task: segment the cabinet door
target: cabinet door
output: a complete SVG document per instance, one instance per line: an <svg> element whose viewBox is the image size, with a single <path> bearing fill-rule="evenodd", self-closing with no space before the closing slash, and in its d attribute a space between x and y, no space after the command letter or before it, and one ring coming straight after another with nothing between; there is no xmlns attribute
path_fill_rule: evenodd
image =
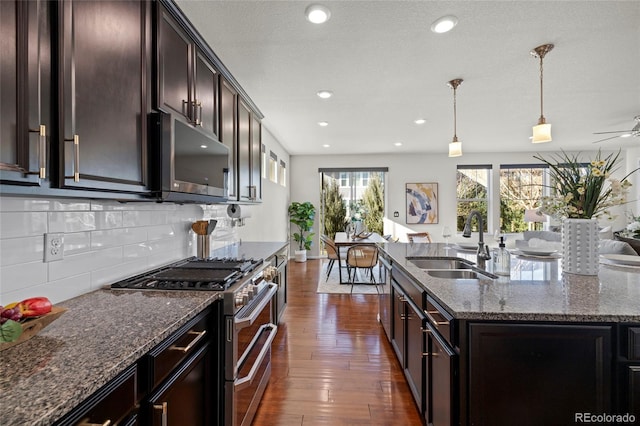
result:
<svg viewBox="0 0 640 426"><path fill-rule="evenodd" d="M208 378L209 352L207 343L192 357L179 367L174 375L169 377L161 386L155 395L152 395L149 399L148 411L150 418L149 424L153 426L181 426L185 425L196 426L202 426L209 425L210 387L210 382Z"/></svg>
<svg viewBox="0 0 640 426"><path fill-rule="evenodd" d="M612 405L611 380L612 357L611 328L606 326L532 325L524 324L469 324L469 423L476 425L512 425L517 418L518 425L573 424L575 413L610 413Z"/></svg>
<svg viewBox="0 0 640 426"><path fill-rule="evenodd" d="M145 192L145 180L148 98L147 82L149 50L149 3L137 0L88 2L68 0L63 3L60 18L60 94L61 105L60 130L60 186L131 192Z"/></svg>
<svg viewBox="0 0 640 426"><path fill-rule="evenodd" d="M168 113L175 113L185 116L190 122L193 107L191 95L192 55L193 44L188 36L170 14L163 7L159 6L158 19L158 64L157 68L158 74L158 108Z"/></svg>
<svg viewBox="0 0 640 426"><path fill-rule="evenodd" d="M456 399L457 367L458 356L444 341L432 327L429 334L428 350L429 354L428 395L425 412L425 418L428 424L435 426L449 426L455 424L456 412L454 408Z"/></svg>
<svg viewBox="0 0 640 426"><path fill-rule="evenodd" d="M2 94L0 101L0 182L5 183L19 183L23 185L37 186L48 174L47 158L50 127L50 42L49 3L44 1L1 1L0 6L0 38L1 48L0 75L0 90Z"/></svg>
<svg viewBox="0 0 640 426"><path fill-rule="evenodd" d="M228 198L231 200L237 197L237 191L236 186L237 180L236 176L237 144L237 93L229 83L224 79L220 77L220 112L219 135L220 141L229 148L229 162L228 185Z"/></svg>
<svg viewBox="0 0 640 426"><path fill-rule="evenodd" d="M251 177L251 187L250 194L253 201L261 201L262 193L262 181L261 177L262 165L261 161L262 159L261 151L262 139L261 140L262 133L261 122L256 116L252 114L251 125L251 142L250 153L251 159L250 163Z"/></svg>
<svg viewBox="0 0 640 426"><path fill-rule="evenodd" d="M426 353L424 333L426 322L419 309L409 302L407 302L406 327L406 362L404 367L404 371L407 382L420 412L422 413L425 407L424 400L425 370L425 353Z"/></svg>
<svg viewBox="0 0 640 426"><path fill-rule="evenodd" d="M216 136L218 135L218 73L213 66L202 53L198 50L195 57L195 81L194 106L194 122L208 132Z"/></svg>
<svg viewBox="0 0 640 426"><path fill-rule="evenodd" d="M251 166L250 162L251 136L250 132L251 126L251 112L247 105L241 99L238 102L238 185L239 199L246 201L251 200Z"/></svg>
<svg viewBox="0 0 640 426"><path fill-rule="evenodd" d="M393 305L392 308L392 331L391 344L402 367L404 368L405 362L404 356L405 352L405 326L406 312L405 314L406 297L404 294L396 284L392 282L391 296Z"/></svg>

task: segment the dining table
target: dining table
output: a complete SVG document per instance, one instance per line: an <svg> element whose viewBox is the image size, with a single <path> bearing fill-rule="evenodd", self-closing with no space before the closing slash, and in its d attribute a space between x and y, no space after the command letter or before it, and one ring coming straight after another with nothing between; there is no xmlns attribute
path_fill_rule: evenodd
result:
<svg viewBox="0 0 640 426"><path fill-rule="evenodd" d="M337 232L334 238L334 242L339 251L342 246L347 248L354 245L374 245L378 243L382 243L388 241L379 234L374 232L352 236L354 235L349 235L345 232ZM341 268L339 268L339 276L340 284L354 284L349 281L343 281L342 277Z"/></svg>

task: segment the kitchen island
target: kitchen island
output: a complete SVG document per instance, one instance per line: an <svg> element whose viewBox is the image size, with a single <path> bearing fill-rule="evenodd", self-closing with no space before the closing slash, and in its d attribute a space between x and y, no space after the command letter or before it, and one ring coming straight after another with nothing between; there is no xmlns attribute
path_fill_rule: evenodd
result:
<svg viewBox="0 0 640 426"><path fill-rule="evenodd" d="M187 327L203 325L216 334L213 309L222 296L222 292L194 291L147 291L113 290L105 288L65 301L57 305L67 309L66 313L30 340L0 352L0 391L1 423L9 425L52 425L98 392L124 372L134 369L139 360L185 328L185 334L193 332ZM211 255L268 259L286 247L288 243L246 242L226 247ZM133 381L134 405L144 398L144 386L150 379L141 374ZM208 345L213 353L219 351L212 340ZM212 355L208 358L219 364L220 359ZM194 349L204 351L204 345L194 345ZM207 313L206 319L201 313Z"/></svg>
<svg viewBox="0 0 640 426"><path fill-rule="evenodd" d="M411 261L426 257L455 258L475 262L475 253L439 244L408 244L386 243L380 245L383 257L391 266L391 292L381 297L381 312L388 309L391 323L385 330L405 372L405 376L426 422L433 424L483 424L487 425L516 424L574 424L581 416L631 414L640 420L640 271L635 268L601 264L599 276L591 277L562 274L560 257L543 259L512 255L510 276L491 278L481 274L475 279L437 278L433 272L417 266ZM489 260L487 270L492 272Z"/></svg>

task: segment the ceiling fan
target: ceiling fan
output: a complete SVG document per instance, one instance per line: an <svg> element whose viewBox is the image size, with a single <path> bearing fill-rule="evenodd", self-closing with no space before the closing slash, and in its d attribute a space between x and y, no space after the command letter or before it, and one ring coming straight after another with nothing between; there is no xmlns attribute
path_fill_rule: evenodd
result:
<svg viewBox="0 0 640 426"><path fill-rule="evenodd" d="M620 137L626 138L627 137L640 137L640 115L633 117L637 124L633 128L629 130L619 131L597 132L593 134L602 134L623 133L619 135L613 136L602 139L592 142L593 144L598 143L606 141L612 139Z"/></svg>

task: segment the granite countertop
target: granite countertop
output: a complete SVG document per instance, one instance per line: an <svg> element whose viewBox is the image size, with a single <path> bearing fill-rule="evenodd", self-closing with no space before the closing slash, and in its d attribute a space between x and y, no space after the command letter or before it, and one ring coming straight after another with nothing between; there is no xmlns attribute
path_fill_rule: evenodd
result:
<svg viewBox="0 0 640 426"><path fill-rule="evenodd" d="M589 322L640 322L640 268L600 264L599 276L584 276L562 273L561 258L540 259L511 255L511 274L497 279L443 279L433 277L410 262L407 258L430 256L458 257L475 262L475 252L456 249L452 244L448 249L443 243L428 244L384 243L379 247L392 258L392 264L411 276L456 319L477 320L515 320ZM487 270L491 273L491 261L487 261Z"/></svg>
<svg viewBox="0 0 640 426"><path fill-rule="evenodd" d="M68 412L169 336L212 303L223 296L218 292L176 291L147 291L113 290L105 288L56 304L68 309L63 315L36 336L25 342L0 352L0 416L2 424L18 426L50 425ZM246 242L227 248L227 256L250 257L267 259L286 246L287 243Z"/></svg>

